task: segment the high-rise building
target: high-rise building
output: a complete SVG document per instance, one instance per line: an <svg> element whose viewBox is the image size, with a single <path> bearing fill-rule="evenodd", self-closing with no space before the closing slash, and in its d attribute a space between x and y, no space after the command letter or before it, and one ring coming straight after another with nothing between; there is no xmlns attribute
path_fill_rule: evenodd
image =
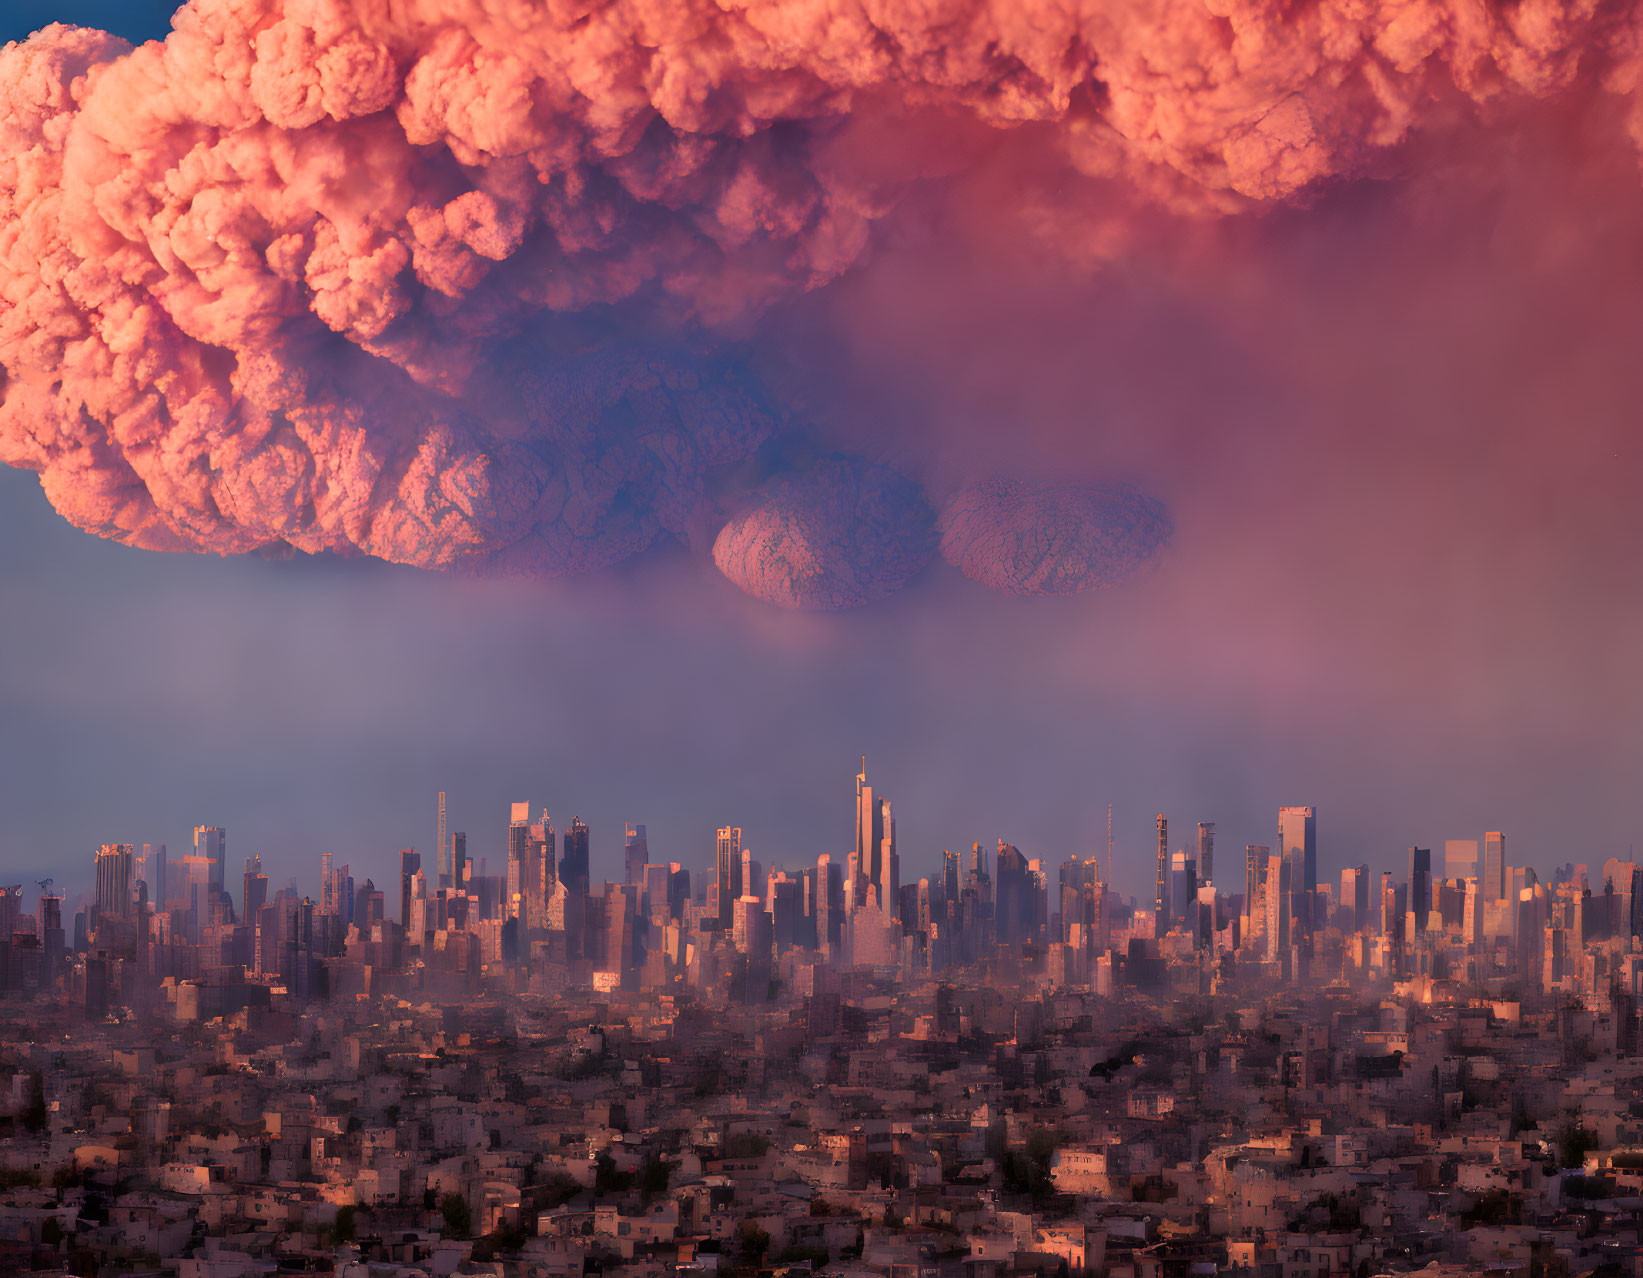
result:
<svg viewBox="0 0 1643 1278"><path fill-rule="evenodd" d="M1444 877L1452 879L1463 879L1477 878L1479 874L1479 849L1477 840L1446 840L1444 847Z"/></svg>
<svg viewBox="0 0 1643 1278"><path fill-rule="evenodd" d="M887 902L892 918L899 918L900 873L899 868L899 855L896 843L896 830L890 799L880 799L880 852L877 865L881 878L879 884L879 894L881 907Z"/></svg>
<svg viewBox="0 0 1643 1278"><path fill-rule="evenodd" d="M139 851L135 868L135 879L146 885L150 902L162 911L167 901L167 848L165 843L144 843Z"/></svg>
<svg viewBox="0 0 1643 1278"><path fill-rule="evenodd" d="M226 866L226 832L222 827L200 826L193 829L194 855L204 858L211 864L207 887L210 893L220 892L224 889ZM206 908L203 901L200 909Z"/></svg>
<svg viewBox="0 0 1643 1278"><path fill-rule="evenodd" d="M253 856L245 859L244 880L242 900L242 918L246 923L254 928L260 911L267 900L268 878L262 874L260 866L260 856Z"/></svg>
<svg viewBox="0 0 1643 1278"><path fill-rule="evenodd" d="M320 917L336 918L341 921L339 926L343 926L352 921L353 907L353 879L348 865L336 866L332 854L328 852L322 854L319 912Z"/></svg>
<svg viewBox="0 0 1643 1278"><path fill-rule="evenodd" d="M403 849L400 854L400 923L408 939L411 939L413 878L420 872L421 864L420 854L413 849Z"/></svg>
<svg viewBox="0 0 1643 1278"><path fill-rule="evenodd" d="M1157 830L1157 854L1154 909L1156 931L1161 934L1168 929L1168 890L1167 877L1169 861L1167 844L1168 840L1166 815L1159 813L1156 818Z"/></svg>
<svg viewBox="0 0 1643 1278"><path fill-rule="evenodd" d="M719 930L729 932L734 926L734 905L739 896L740 879L742 870L741 841L741 827L720 827L717 832L715 893L717 902L715 914Z"/></svg>
<svg viewBox="0 0 1643 1278"><path fill-rule="evenodd" d="M1246 844L1246 864L1244 914L1251 923L1250 931L1254 931L1254 924L1264 908L1260 896L1260 887L1264 879L1266 861L1270 854L1270 848L1265 845Z"/></svg>
<svg viewBox="0 0 1643 1278"><path fill-rule="evenodd" d="M131 915L134 854L134 844L104 844L95 857L96 885L96 906L100 918L125 918Z"/></svg>
<svg viewBox="0 0 1643 1278"><path fill-rule="evenodd" d="M528 837L527 827L530 823L528 802L511 803L506 866L505 917L518 918L523 890L523 877L522 862Z"/></svg>
<svg viewBox="0 0 1643 1278"><path fill-rule="evenodd" d="M834 865L829 854L823 853L818 856L815 871L816 886L814 900L814 910L817 948L826 948L829 944L838 945L840 924L833 891L835 882L840 884L840 892L842 896L842 872Z"/></svg>
<svg viewBox="0 0 1643 1278"><path fill-rule="evenodd" d="M451 886L454 891L465 890L469 882L466 833L458 831L449 835L452 882Z"/></svg>
<svg viewBox="0 0 1643 1278"><path fill-rule="evenodd" d="M1401 932L1400 926L1403 911L1398 908L1396 887L1392 871L1383 871L1381 878L1380 901L1380 917L1379 922L1381 935L1390 939L1399 939Z"/></svg>
<svg viewBox="0 0 1643 1278"><path fill-rule="evenodd" d="M446 792L440 791L437 798L436 865L436 889L442 888L449 889L456 887L451 860L451 848L447 840L447 823Z"/></svg>
<svg viewBox="0 0 1643 1278"><path fill-rule="evenodd" d="M1197 826L1197 854L1196 879L1199 884L1213 883L1213 851L1215 822L1199 822Z"/></svg>
<svg viewBox="0 0 1643 1278"><path fill-rule="evenodd" d="M899 885L899 865L891 801L875 794L866 777L864 756L861 771L856 775L855 834L855 881L851 891L854 907L859 908L872 896L876 898L880 908L892 916L898 907Z"/></svg>
<svg viewBox="0 0 1643 1278"><path fill-rule="evenodd" d="M853 848L855 881L850 888L852 903L858 907L865 901L867 884L871 879L872 863L877 854L882 837L882 830L879 826L880 811L865 773L865 756L861 761L861 769L855 777L855 835Z"/></svg>
<svg viewBox="0 0 1643 1278"><path fill-rule="evenodd" d="M573 897L587 898L589 892L590 872L589 833L587 824L579 818L574 818L563 836L563 854L558 867L558 877Z"/></svg>
<svg viewBox="0 0 1643 1278"><path fill-rule="evenodd" d="M995 933L999 943L1019 942L1031 936L1034 929L1034 905L1031 880L1027 861L1018 848L1000 839L998 845L996 863Z"/></svg>
<svg viewBox="0 0 1643 1278"><path fill-rule="evenodd" d="M1316 826L1315 809L1309 806L1279 808L1279 854L1291 863L1293 891L1310 895L1316 890Z"/></svg>
<svg viewBox="0 0 1643 1278"><path fill-rule="evenodd" d="M1364 864L1343 869L1341 880L1341 906L1348 916L1350 932L1364 931L1369 922L1369 907L1370 875L1368 866Z"/></svg>
<svg viewBox="0 0 1643 1278"><path fill-rule="evenodd" d="M189 853L170 865L168 873L176 885L175 899L184 912L185 936L190 943L199 943L200 929L210 924L213 896L210 886L213 864L208 857Z"/></svg>
<svg viewBox="0 0 1643 1278"><path fill-rule="evenodd" d="M1475 877L1465 880L1465 894L1462 930L1467 945L1474 948L1482 947L1485 935L1486 909L1482 897L1480 880Z"/></svg>
<svg viewBox="0 0 1643 1278"><path fill-rule="evenodd" d="M1608 924L1613 935L1623 939L1643 934L1643 866L1636 862L1611 859L1604 862L1603 871L1605 892L1612 894L1613 904Z"/></svg>
<svg viewBox="0 0 1643 1278"><path fill-rule="evenodd" d="M1174 852L1171 865L1169 925L1172 929L1178 926L1195 926L1197 887L1195 858L1184 849Z"/></svg>
<svg viewBox="0 0 1643 1278"><path fill-rule="evenodd" d="M630 989L635 987L641 948L637 938L638 905L639 889L638 885L606 883L602 903L604 953L599 956L601 969L615 975L621 988Z"/></svg>
<svg viewBox="0 0 1643 1278"><path fill-rule="evenodd" d="M649 863L648 840L645 825L630 823L626 825L624 848L624 882L633 885L641 885L646 867Z"/></svg>
<svg viewBox="0 0 1643 1278"><path fill-rule="evenodd" d="M1408 894L1408 907L1415 919L1415 927L1418 932L1427 930L1432 903L1431 878L1431 853L1429 849L1410 847L1408 851L1409 863Z"/></svg>
<svg viewBox="0 0 1643 1278"><path fill-rule="evenodd" d="M1505 840L1503 832L1492 831L1485 834L1484 842L1482 880L1485 902L1496 902L1507 898L1505 851Z"/></svg>
<svg viewBox="0 0 1643 1278"><path fill-rule="evenodd" d="M1290 943L1291 863L1279 854L1268 856L1263 894L1265 907L1264 935L1266 957L1270 960L1282 962L1287 956Z"/></svg>
<svg viewBox="0 0 1643 1278"><path fill-rule="evenodd" d="M562 864L557 863L555 831L544 808L539 820L510 828L510 835L520 841L519 860L520 927L527 933L552 927L549 917L550 905L556 894L556 887L564 881L565 876Z"/></svg>

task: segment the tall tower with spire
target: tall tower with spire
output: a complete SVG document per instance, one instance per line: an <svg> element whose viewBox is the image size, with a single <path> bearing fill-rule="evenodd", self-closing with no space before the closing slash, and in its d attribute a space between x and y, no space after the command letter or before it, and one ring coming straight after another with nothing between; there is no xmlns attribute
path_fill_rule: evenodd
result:
<svg viewBox="0 0 1643 1278"><path fill-rule="evenodd" d="M865 756L861 756L861 769L856 776L855 822L856 829L851 868L854 876L853 901L858 904L865 903L870 892L876 897L879 907L889 913L895 911L899 885L899 858L896 847L894 823L890 800L876 795L866 777Z"/></svg>
<svg viewBox="0 0 1643 1278"><path fill-rule="evenodd" d="M438 795L437 810L436 861L437 871L436 888L454 888L454 867L452 863L451 848L447 836L446 792L440 791Z"/></svg>
<svg viewBox="0 0 1643 1278"><path fill-rule="evenodd" d="M1106 867L1106 882L1110 885L1112 878L1112 861L1113 839L1112 825L1113 813L1113 803L1109 801L1107 816L1107 844Z"/></svg>
<svg viewBox="0 0 1643 1278"><path fill-rule="evenodd" d="M1155 923L1157 932L1162 933L1168 916L1167 905L1168 844L1167 821L1165 814L1158 814L1156 818L1158 836L1155 893Z"/></svg>

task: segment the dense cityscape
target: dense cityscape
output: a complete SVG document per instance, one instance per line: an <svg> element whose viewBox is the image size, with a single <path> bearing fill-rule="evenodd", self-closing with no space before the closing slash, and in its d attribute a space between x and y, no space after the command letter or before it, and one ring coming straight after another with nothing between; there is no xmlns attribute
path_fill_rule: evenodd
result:
<svg viewBox="0 0 1643 1278"><path fill-rule="evenodd" d="M514 804L499 875L448 824L441 793L433 858L405 849L390 892L322 855L318 896L270 886L255 855L232 884L224 828L199 826L186 856L158 844L107 844L95 853L96 895L64 928L63 898L44 880L34 915L5 887L0 1059L0 1268L52 1273L228 1278L285 1271L393 1276L726 1273L1253 1275L1288 1278L1406 1272L1638 1273L1643 1202L1643 1063L1638 1063L1643 865L1564 866L1547 881L1508 860L1503 834L1409 850L1405 875L1357 866L1320 882L1315 810L1281 808L1274 845L1249 845L1218 879L1214 824L1200 822L1180 849L1159 815L1154 899L1136 903L1111 891L1111 853L1050 866L1006 842L943 855L938 874L903 883L891 802L869 784L865 760L855 782L853 846L803 867L765 866L725 827L706 873L651 858L644 825L626 827L622 883L589 884L589 828Z"/></svg>
<svg viewBox="0 0 1643 1278"><path fill-rule="evenodd" d="M0 1278L1643 1278L1643 857L1637 857L1643 631L1643 1L549 0L0 0Z"/></svg>

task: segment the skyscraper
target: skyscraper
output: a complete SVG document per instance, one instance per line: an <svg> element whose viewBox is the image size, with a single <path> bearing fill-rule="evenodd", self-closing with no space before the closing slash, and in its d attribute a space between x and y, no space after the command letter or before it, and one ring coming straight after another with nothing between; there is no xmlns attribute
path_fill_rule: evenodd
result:
<svg viewBox="0 0 1643 1278"><path fill-rule="evenodd" d="M449 834L451 872L452 876L451 888L455 891L461 891L466 888L468 879L467 870L466 833L458 831Z"/></svg>
<svg viewBox="0 0 1643 1278"><path fill-rule="evenodd" d="M1264 925L1266 958L1281 962L1287 958L1290 943L1289 908L1292 892L1290 862L1280 855L1268 855L1263 893L1265 912Z"/></svg>
<svg viewBox="0 0 1643 1278"><path fill-rule="evenodd" d="M888 911L892 918L899 918L900 875L895 826L890 800L881 798L879 802L880 810L880 852L876 867L880 876L878 882L880 906Z"/></svg>
<svg viewBox="0 0 1643 1278"><path fill-rule="evenodd" d="M866 777L864 756L861 771L856 775L855 846L856 882L853 889L854 903L859 908L870 895L876 895L880 908L890 915L895 911L899 872L893 819L890 800L876 796Z"/></svg>
<svg viewBox="0 0 1643 1278"><path fill-rule="evenodd" d="M734 904L738 897L742 867L740 827L721 827L717 832L715 895L717 899L716 917L720 931L728 932L732 929Z"/></svg>
<svg viewBox="0 0 1643 1278"><path fill-rule="evenodd" d="M243 894L242 893L242 918L249 925L255 929L259 913L267 899L267 877L260 872L260 856L252 856L245 859Z"/></svg>
<svg viewBox="0 0 1643 1278"><path fill-rule="evenodd" d="M451 848L447 841L446 791L439 791L437 802L436 863L436 888L451 888L455 887L451 855Z"/></svg>
<svg viewBox="0 0 1643 1278"><path fill-rule="evenodd" d="M1169 923L1171 928L1182 925L1195 926L1195 908L1197 897L1196 865L1195 858L1183 849L1174 853L1171 867Z"/></svg>
<svg viewBox="0 0 1643 1278"><path fill-rule="evenodd" d="M510 825L511 856L517 853L520 927L526 932L549 928L548 907L556 885L563 880L563 867L556 867L556 835L545 808L538 821Z"/></svg>
<svg viewBox="0 0 1643 1278"><path fill-rule="evenodd" d="M1341 906L1348 913L1350 930L1354 932L1364 930L1369 920L1369 867L1365 864L1343 870L1341 881Z"/></svg>
<svg viewBox="0 0 1643 1278"><path fill-rule="evenodd" d="M506 870L505 898L506 902L505 917L517 918L520 911L523 888L523 874L522 861L528 836L527 828L529 824L529 801L511 803Z"/></svg>
<svg viewBox="0 0 1643 1278"><path fill-rule="evenodd" d="M1155 931L1160 934L1167 930L1168 892L1167 877L1168 870L1167 827L1167 820L1164 814L1158 814L1156 818L1158 840L1155 889Z"/></svg>
<svg viewBox="0 0 1643 1278"><path fill-rule="evenodd" d="M995 935L1000 943L1019 941L1032 935L1034 918L1031 884L1027 861L1018 848L1000 839L998 845L996 861Z"/></svg>
<svg viewBox="0 0 1643 1278"><path fill-rule="evenodd" d="M1382 935L1390 939L1398 939L1401 932L1400 926L1402 911L1398 909L1396 887L1391 871L1382 871L1380 898L1380 930Z"/></svg>
<svg viewBox="0 0 1643 1278"><path fill-rule="evenodd" d="M400 854L400 918L401 926L409 939L411 932L411 908L413 877L420 872L421 864L420 854L413 849L403 849Z"/></svg>
<svg viewBox="0 0 1643 1278"><path fill-rule="evenodd" d="M1485 833L1483 857L1482 885L1485 902L1497 902L1507 898L1505 868L1504 834L1497 830Z"/></svg>
<svg viewBox="0 0 1643 1278"><path fill-rule="evenodd" d="M200 826L193 829L194 855L204 858L211 864L207 886L210 893L220 892L224 889L226 864L226 831L219 827ZM206 908L203 901L200 908Z"/></svg>
<svg viewBox="0 0 1643 1278"><path fill-rule="evenodd" d="M130 917L132 896L134 846L127 844L104 844L95 857L96 885L96 905L100 918Z"/></svg>
<svg viewBox="0 0 1643 1278"><path fill-rule="evenodd" d="M822 949L838 943L840 924L833 894L835 882L842 883L842 876L827 852L818 855L815 873L814 911L817 948Z"/></svg>
<svg viewBox="0 0 1643 1278"><path fill-rule="evenodd" d="M1265 845L1246 845L1246 870L1244 914L1250 920L1252 933L1264 907L1260 897L1260 887L1264 879L1265 864L1271 849Z"/></svg>
<svg viewBox="0 0 1643 1278"><path fill-rule="evenodd" d="M572 896L583 898L588 897L590 875L589 834L588 825L579 818L574 818L563 834L563 854L558 865L558 878Z"/></svg>
<svg viewBox="0 0 1643 1278"><path fill-rule="evenodd" d="M1312 894L1316 888L1316 842L1315 809L1310 806L1280 808L1279 816L1279 853L1290 865L1294 892Z"/></svg>
<svg viewBox="0 0 1643 1278"><path fill-rule="evenodd" d="M1199 885L1213 882L1213 851L1215 822L1199 822L1197 826L1197 853L1196 880Z"/></svg>
<svg viewBox="0 0 1643 1278"><path fill-rule="evenodd" d="M1444 876L1451 879L1470 879L1479 877L1479 852L1477 840L1446 840L1444 847Z"/></svg>
<svg viewBox="0 0 1643 1278"><path fill-rule="evenodd" d="M1415 918L1415 929L1422 932L1427 929L1432 900L1431 883L1431 853L1429 849L1410 847L1408 851L1409 861L1409 885L1408 908Z"/></svg>
<svg viewBox="0 0 1643 1278"><path fill-rule="evenodd" d="M649 862L647 831L645 825L630 823L626 825L624 851L624 882L633 885L640 885L643 881L645 867Z"/></svg>
<svg viewBox="0 0 1643 1278"><path fill-rule="evenodd" d="M167 848L165 843L144 843L141 848L135 869L135 878L147 886L150 902L159 910L164 910L167 899Z"/></svg>

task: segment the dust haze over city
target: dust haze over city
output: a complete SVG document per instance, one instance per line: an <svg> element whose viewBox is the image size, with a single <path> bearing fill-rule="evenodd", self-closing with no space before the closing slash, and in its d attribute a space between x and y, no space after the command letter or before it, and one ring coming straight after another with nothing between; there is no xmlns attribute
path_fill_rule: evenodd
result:
<svg viewBox="0 0 1643 1278"><path fill-rule="evenodd" d="M194 0L185 6L25 0L0 19L0 888L0 1016L47 1027L0 1062L0 1171L40 1198L1 1262L222 1278L282 1259L316 1272L639 1272L809 1264L829 1272L1175 1272L1197 1265L1288 1278L1311 1248L1337 1272L1534 1263L1537 1273L1634 1272L1637 1250L1567 1204L1619 1202L1643 1143L1624 1111L1640 1034L1643 576L1643 9L1627 4L909 3L435 0ZM460 1104L484 1108L483 1071L538 1121L567 1095L633 1108L567 1124L552 1155L504 1123L475 1138L360 1080L461 1048ZM277 1123L183 1097L200 1056L315 1079L317 1103L398 1132L392 1158L349 1126L294 1154ZM851 1089L905 1083L959 1069L977 1135L886 1154ZM133 1098L113 1162L71 1147L109 1113L101 1069L147 1072L150 1050L177 1090L170 1126ZM715 1114L770 1087L795 1131L869 1130L820 1172L816 1144ZM96 1229L123 1195L157 1194L167 1245L122 1250ZM1219 1179L1271 1142L1297 1202L1257 1210ZM1412 1209L1385 1166L1347 1193L1316 1167L1431 1156L1432 1201ZM278 1240L229 1245L256 1184L290 1207ZM860 1218L860 1238L763 1212L752 1168L821 1218ZM677 1212L665 1239L586 1242L630 1210ZM722 1131L655 1132L654 1108L676 1102ZM248 1143L230 1157L184 1133L228 1125ZM1438 1245L1438 1223L1528 1232ZM550 1052L553 1083L517 1071L523 1041ZM1501 1181L1471 1167L1486 1114ZM43 1234L79 1190L98 1205ZM419 1242L365 1241L366 1216Z"/></svg>
<svg viewBox="0 0 1643 1278"><path fill-rule="evenodd" d="M1316 138L1263 167L1212 129L1244 137L1267 83L1308 68L1255 64L1241 47L1205 103L1183 78L1153 88L1152 109L1199 112L1141 133L1090 177L1088 112L1049 87L998 121L968 66L933 75L918 108L883 106L861 68L803 70L821 82L748 165L833 167L814 182L875 196L852 216L851 252L820 263L786 231L845 218L827 209L709 238L731 279L696 274L657 243L598 245L573 301L447 295L411 279L399 344L342 330L348 341L385 349L313 395L316 416L355 394L369 415L427 417L440 379L494 338L536 328L543 350L669 350L729 367L769 419L761 449L689 511L622 510L658 491L649 472L577 513L594 532L587 556L549 544L518 572L595 565L572 576L491 583L380 568L337 531L307 537L346 562L180 559L79 544L21 473L7 474L7 764L20 781L3 818L8 860L77 874L112 822L158 839L219 819L282 870L297 870L316 841L374 865L427 838L429 792L451 790L472 826L501 839L503 803L520 794L594 817L596 860L617 855L609 832L642 815L679 856L699 856L717 823L741 820L772 850L812 856L842 834L834 803L862 750L897 778L914 855L1001 835L1059 857L1100 845L1107 801L1117 804L1121 882L1143 889L1155 809L1265 840L1277 802L1317 802L1330 866L1500 824L1545 857L1624 854L1638 832L1630 778L1638 767L1636 365L1639 182L1620 52L1584 54L1573 26L1464 89L1415 86L1460 51L1436 52L1401 81L1414 102L1402 118L1321 86L1351 68L1315 69L1286 96L1320 117ZM830 453L863 458L913 479L934 507L986 479L1132 486L1165 508L1173 533L1133 579L1064 598L1020 598L967 582L937 554L891 596L834 616L779 612L731 589L712 565L713 525L741 514L770 473L803 475ZM60 509L114 538L207 551L281 542L243 493L297 502L249 461L238 506L162 469L226 465L221 438L170 441L145 481L72 431L42 444L38 381L75 396L28 334L56 322L20 301L39 272L22 237L9 260L7 459L45 472ZM304 308L274 327L208 317L199 337L161 330L127 336L184 365L214 340L319 379L341 340ZM378 554L435 564L470 542L416 544L415 493L375 522ZM144 246L149 295L200 306L181 289L232 286ZM658 218L627 212L636 236L662 241L719 194L713 170ZM261 435L245 402L211 381L172 392L179 421L219 411ZM147 412L97 360L89 416ZM10 225L85 237L76 208L39 216L14 203ZM463 394L503 429L517 429L517 407L485 408L495 378L473 377ZM123 7L126 38L164 35L164 13L143 30ZM655 254L612 282L606 258Z"/></svg>

